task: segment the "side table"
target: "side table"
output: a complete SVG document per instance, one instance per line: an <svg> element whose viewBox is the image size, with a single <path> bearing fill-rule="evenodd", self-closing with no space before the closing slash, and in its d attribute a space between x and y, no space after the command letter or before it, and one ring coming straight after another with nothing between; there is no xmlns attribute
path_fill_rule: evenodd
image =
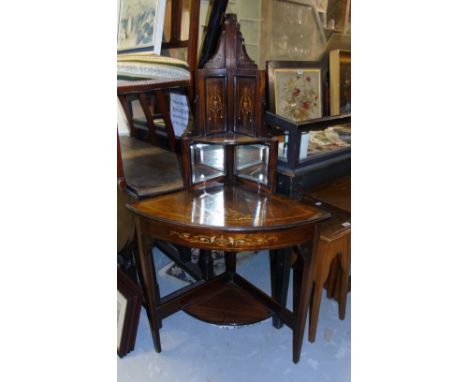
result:
<svg viewBox="0 0 468 382"><path fill-rule="evenodd" d="M329 214L314 207L277 195L253 191L244 187L226 185L195 191L186 190L154 198L129 203L128 208L134 213L139 250L138 259L140 275L147 304L147 312L156 353L161 351L160 330L162 320L180 310L207 322L238 324L252 323L273 316L293 330L293 362L299 362L308 307L311 296L314 254L318 241L317 223L329 218ZM225 252L226 272L206 281L202 280L161 298L151 253L151 242L154 238L180 245L208 250L220 250ZM298 297L291 311L236 273L236 252L253 251L264 249L273 250L297 246L300 254L298 270L302 275L302 280L295 293Z"/></svg>
<svg viewBox="0 0 468 382"><path fill-rule="evenodd" d="M351 257L351 179L348 175L331 183L304 192L304 201L310 204L319 206L331 213L332 218L321 224L321 230L319 246L317 252L314 279L315 286L310 306L309 337L310 342L315 341L323 285L327 282L327 297L337 299L339 307L339 317L342 321L345 317Z"/></svg>

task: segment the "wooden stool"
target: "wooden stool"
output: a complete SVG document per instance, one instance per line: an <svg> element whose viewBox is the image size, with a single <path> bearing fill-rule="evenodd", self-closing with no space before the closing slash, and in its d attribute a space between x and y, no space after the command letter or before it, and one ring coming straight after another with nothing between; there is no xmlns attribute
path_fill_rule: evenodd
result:
<svg viewBox="0 0 468 382"><path fill-rule="evenodd" d="M342 321L345 318L351 256L351 237L350 214L344 211L327 206L326 210L332 213L332 217L321 224L320 239L314 261L314 272L313 279L314 287L310 305L309 332L309 341L314 342L315 340L323 286L329 275L331 266L334 259L337 259L340 268L334 274L339 275L340 279L336 284L340 287L338 293L339 317ZM329 285L336 283L333 281L329 280Z"/></svg>

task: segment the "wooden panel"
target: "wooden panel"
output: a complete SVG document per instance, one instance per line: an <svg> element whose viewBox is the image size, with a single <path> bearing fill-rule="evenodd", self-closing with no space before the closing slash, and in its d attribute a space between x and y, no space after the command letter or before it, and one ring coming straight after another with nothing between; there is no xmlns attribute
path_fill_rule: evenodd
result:
<svg viewBox="0 0 468 382"><path fill-rule="evenodd" d="M208 134L221 133L226 132L226 101L225 97L226 91L226 81L224 77L205 77L205 110L206 132Z"/></svg>
<svg viewBox="0 0 468 382"><path fill-rule="evenodd" d="M236 75L234 81L235 92L234 101L234 112L235 116L234 125L234 131L237 133L241 133L251 135L255 135L255 101L258 95L256 94L257 82L257 76L246 76Z"/></svg>

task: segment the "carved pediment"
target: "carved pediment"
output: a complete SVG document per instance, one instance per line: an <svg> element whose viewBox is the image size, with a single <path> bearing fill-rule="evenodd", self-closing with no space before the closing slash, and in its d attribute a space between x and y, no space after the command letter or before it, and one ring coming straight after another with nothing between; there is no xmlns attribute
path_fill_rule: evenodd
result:
<svg viewBox="0 0 468 382"><path fill-rule="evenodd" d="M255 63L248 55L242 35L240 31L240 26L237 21L237 18L235 14L226 14L223 27L215 54L207 62L204 67L207 69L232 69L239 68L237 69L247 68L255 69L258 67Z"/></svg>

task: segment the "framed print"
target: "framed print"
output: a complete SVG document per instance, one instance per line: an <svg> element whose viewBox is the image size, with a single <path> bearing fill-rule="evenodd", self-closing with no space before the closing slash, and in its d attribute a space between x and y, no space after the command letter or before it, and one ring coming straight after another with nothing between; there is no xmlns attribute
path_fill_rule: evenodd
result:
<svg viewBox="0 0 468 382"><path fill-rule="evenodd" d="M334 50L329 53L330 71L330 115L336 115L351 112L351 52L344 50Z"/></svg>
<svg viewBox="0 0 468 382"><path fill-rule="evenodd" d="M166 0L120 0L119 5L117 47L118 53L126 53L142 51L151 51L158 55L160 55L164 23Z"/></svg>
<svg viewBox="0 0 468 382"><path fill-rule="evenodd" d="M322 71L319 63L303 61L267 61L269 93L269 98L270 110L274 111L278 115L297 122L320 118L322 117Z"/></svg>
<svg viewBox="0 0 468 382"><path fill-rule="evenodd" d="M142 292L132 279L119 269L117 269L117 353L119 357L123 357L134 349L142 301Z"/></svg>

